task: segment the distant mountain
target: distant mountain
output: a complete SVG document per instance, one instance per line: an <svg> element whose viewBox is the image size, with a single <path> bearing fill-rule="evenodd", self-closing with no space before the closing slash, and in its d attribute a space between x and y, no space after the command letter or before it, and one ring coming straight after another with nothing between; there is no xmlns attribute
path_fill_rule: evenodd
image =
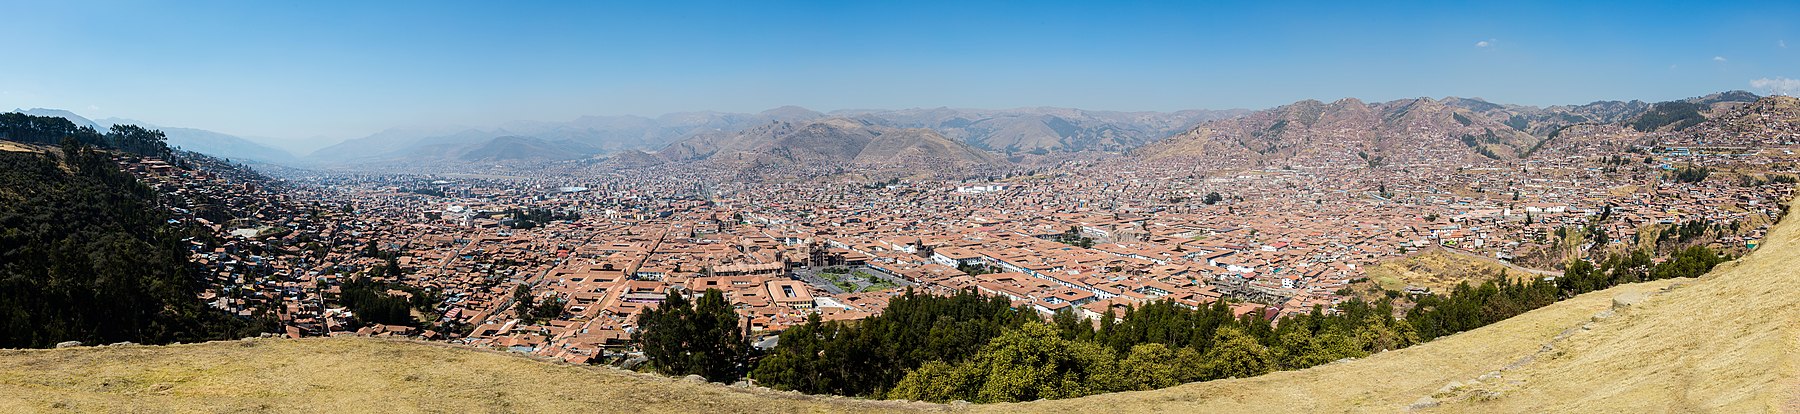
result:
<svg viewBox="0 0 1800 414"><path fill-rule="evenodd" d="M391 128L365 137L348 140L316 150L304 157L307 161L318 162L337 162L378 159L387 154L393 154L415 146L431 145L426 141L434 141L465 144L472 144L495 136L482 131L458 127L426 127L424 128Z"/></svg>
<svg viewBox="0 0 1800 414"><path fill-rule="evenodd" d="M1598 101L1583 105L1563 105L1540 108L1529 106L1495 104L1476 98L1459 98L1451 97L1444 100L1446 104L1459 107L1489 119L1500 121L1509 127L1541 138L1546 137L1565 126L1588 123L1613 123L1641 113L1650 107L1649 103L1638 101Z"/></svg>
<svg viewBox="0 0 1800 414"><path fill-rule="evenodd" d="M617 168L641 168L664 164L669 161L657 155L634 149L616 152L607 157L602 162L607 165Z"/></svg>
<svg viewBox="0 0 1800 414"><path fill-rule="evenodd" d="M466 161L554 160L559 160L583 158L599 152L599 149L582 143L568 140L548 141L539 138L518 136L504 136L491 139L484 143L463 149L455 158Z"/></svg>
<svg viewBox="0 0 1800 414"><path fill-rule="evenodd" d="M581 151L549 159L567 159L626 150L655 150L696 133L732 132L773 121L801 121L821 118L823 114L796 107L782 107L756 114L705 112L670 113L656 118L633 116L586 116L565 122L515 121L492 128L393 129L367 137L350 140L318 150L306 157L310 161L322 163L357 163L402 160L459 159L462 153L488 151L472 147L487 145L523 145L526 141L510 140L495 144L492 140L499 137L528 137L556 144L549 146Z"/></svg>
<svg viewBox="0 0 1800 414"><path fill-rule="evenodd" d="M78 125L90 127L104 133L114 125L132 125L159 130L165 133L167 142L170 146L222 158L273 163L292 164L297 159L287 152L232 135L200 129L160 126L141 121L118 118L106 118L95 121L66 110L38 108L14 111L31 115L59 117L67 119Z"/></svg>
<svg viewBox="0 0 1800 414"><path fill-rule="evenodd" d="M1603 101L1582 105L1539 107L1498 104L1476 98L1406 99L1369 104L1349 97L1329 104L1308 100L1229 119L1209 121L1176 136L1137 149L1131 155L1146 159L1198 159L1249 167L1362 164L1370 165L1452 161L1469 163L1529 157L1566 127L1577 125L1619 125L1642 131L1675 131L1693 127L1732 108L1738 108L1758 99L1753 93L1734 91L1675 101L1651 104L1638 101Z"/></svg>
<svg viewBox="0 0 1800 414"><path fill-rule="evenodd" d="M1475 162L1482 158L1494 159L1516 157L1529 149L1539 139L1467 109L1428 98L1407 99L1369 104L1353 98L1346 98L1329 104L1314 100L1306 100L1236 118L1207 122L1187 132L1139 149L1133 155L1147 158L1196 157L1236 163L1243 166L1375 164L1457 161Z"/></svg>
<svg viewBox="0 0 1800 414"><path fill-rule="evenodd" d="M1204 121L1229 118L1251 112L1246 110L1155 112L1129 112L1095 111L1065 108L1026 108L1006 110L982 110L934 108L840 114L898 127L932 129L948 137L984 149L1003 153L1022 152L1033 153L1091 151L1122 152L1182 131Z"/></svg>
<svg viewBox="0 0 1800 414"><path fill-rule="evenodd" d="M766 110L758 114L759 118L775 121L797 122L823 118L824 114L804 108L790 105Z"/></svg>
<svg viewBox="0 0 1800 414"><path fill-rule="evenodd" d="M830 166L853 165L873 167L928 168L956 168L1005 163L995 155L945 137L935 131L921 128L894 128L852 118L830 118L816 121L772 121L762 126L737 132L717 132L701 134L671 145L655 154L663 159L675 161L705 161L720 165L748 168L774 166Z"/></svg>
<svg viewBox="0 0 1800 414"><path fill-rule="evenodd" d="M1743 97L1733 97L1734 100L1711 102L1715 109L1705 115L1705 120L1678 133L1657 137L1660 142L1676 142L1689 144L1758 147L1768 147L1792 145L1800 141L1800 135L1795 135L1792 131L1800 131L1800 99L1790 96L1774 95L1760 98L1748 103L1735 100Z"/></svg>
<svg viewBox="0 0 1800 414"><path fill-rule="evenodd" d="M1626 124L1634 129L1645 132L1658 131L1679 131L1696 126L1722 111L1757 101L1758 97L1751 93L1743 91L1730 91L1677 101L1657 103L1631 119Z"/></svg>
<svg viewBox="0 0 1800 414"><path fill-rule="evenodd" d="M133 120L117 118L107 118L96 121L110 129L111 125L127 124L160 130L165 133L168 145L221 158L293 165L298 159L286 151L261 144L237 136L206 130L198 129L160 126Z"/></svg>
<svg viewBox="0 0 1800 414"><path fill-rule="evenodd" d="M1005 163L1000 158L988 152L948 138L931 129L919 128L908 128L881 132L860 151L851 163L859 165L928 166L946 163L957 165L995 165Z"/></svg>
<svg viewBox="0 0 1800 414"><path fill-rule="evenodd" d="M22 113L27 115L65 118L79 126L86 126L103 132L111 126L102 126L95 122L70 111L58 109L38 108L30 109L16 109L12 112Z"/></svg>
<svg viewBox="0 0 1800 414"><path fill-rule="evenodd" d="M673 113L651 118L636 116L586 116L565 122L516 121L489 128L394 129L320 149L305 158L317 163L357 163L415 159L435 159L471 150L467 147L487 143L492 138L506 136L531 137L553 142L568 141L609 153L628 150L659 151L678 141L707 134L730 134L776 122L804 123L829 117L848 118L893 129L928 128L951 140L1000 153L1035 153L1093 151L1122 152L1173 134L1204 121L1233 117L1250 111L1111 112L1061 108L1028 108L1005 110L930 109L837 111L829 115L796 106L785 106L756 113L694 112Z"/></svg>
<svg viewBox="0 0 1800 414"><path fill-rule="evenodd" d="M1602 124L1625 123L1639 131L1676 130L1692 127L1705 119L1706 114L1717 110L1756 101L1759 97L1746 91L1728 91L1704 96L1653 104L1640 101L1599 101L1583 105L1562 105L1543 108L1488 103L1477 98L1446 98L1446 103L1463 108L1539 137L1546 137L1565 126L1581 124Z"/></svg>

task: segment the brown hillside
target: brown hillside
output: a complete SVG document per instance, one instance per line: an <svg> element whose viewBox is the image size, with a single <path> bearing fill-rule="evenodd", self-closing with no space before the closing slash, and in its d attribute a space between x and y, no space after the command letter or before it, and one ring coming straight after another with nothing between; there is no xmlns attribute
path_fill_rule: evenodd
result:
<svg viewBox="0 0 1800 414"><path fill-rule="evenodd" d="M932 168L1003 163L998 157L960 142L951 140L930 129L895 129L846 118L832 118L802 123L778 122L738 132L703 134L677 143L657 153L660 157L673 160L702 160L723 165L750 166L776 165L781 166L827 165L889 166L921 168Z"/></svg>
<svg viewBox="0 0 1800 414"><path fill-rule="evenodd" d="M994 164L1002 162L990 153L948 139L936 132L928 129L917 128L889 131L881 134L867 144L853 159L854 163L864 165L915 162L927 165L938 163L961 164Z"/></svg>
<svg viewBox="0 0 1800 414"><path fill-rule="evenodd" d="M1440 247L1434 247L1408 256L1388 260L1365 268L1366 277L1381 289L1402 291L1409 286L1423 287L1432 292L1449 293L1457 284L1466 282L1474 286L1505 273L1511 280L1529 279L1536 276L1561 274L1545 271L1519 267L1487 257Z"/></svg>
<svg viewBox="0 0 1800 414"><path fill-rule="evenodd" d="M1484 115L1428 98L1407 99L1369 104L1352 97L1327 104L1311 99L1235 118L1207 122L1185 133L1140 148L1134 154L1149 159L1190 158L1243 163L1281 163L1293 165L1356 165L1365 163L1368 157L1378 157L1386 164L1402 164L1431 161L1481 162L1489 159L1483 152L1499 158L1515 158L1539 139Z"/></svg>

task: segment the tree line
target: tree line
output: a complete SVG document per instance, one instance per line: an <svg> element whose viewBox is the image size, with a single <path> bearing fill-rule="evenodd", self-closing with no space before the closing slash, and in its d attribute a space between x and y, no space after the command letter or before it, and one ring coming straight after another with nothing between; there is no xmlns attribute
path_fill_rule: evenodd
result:
<svg viewBox="0 0 1800 414"><path fill-rule="evenodd" d="M535 296L532 295L530 287L525 284L520 284L515 287L513 294L513 309L523 325L534 325L540 322L558 318L564 313L566 306L566 301L557 297L550 297L541 302L537 302Z"/></svg>
<svg viewBox="0 0 1800 414"><path fill-rule="evenodd" d="M563 220L577 220L581 217L578 213L570 211L555 211L547 209L537 208L518 209L514 208L506 211L505 215L512 221L506 223L511 227L517 229L530 229L552 221Z"/></svg>
<svg viewBox="0 0 1800 414"><path fill-rule="evenodd" d="M1652 264L1647 252L1612 256L1597 265L1584 260L1573 262L1561 278L1509 281L1505 273L1475 285L1463 282L1446 294L1413 294L1414 308L1399 313L1387 297L1372 303L1350 298L1329 311L1321 307L1274 321L1261 311L1238 315L1225 300L1194 308L1167 301L1154 301L1089 320L1065 310L1045 320L1029 309L1014 309L1008 300L967 291L947 296L921 295L909 291L893 299L885 313L853 322L822 322L817 314L780 334L777 346L762 354L745 349L743 336L715 334L736 316L715 290L706 292L710 328L697 330L688 324L697 310L671 292L672 310L644 314L637 338L658 370L673 375L698 374L715 381L734 381L746 375L766 386L809 393L933 401L1003 402L1076 397L1099 393L1160 388L1187 382L1258 375L1274 371L1298 369L1405 347L1497 322L1570 297L1624 283L1703 274L1726 259L1703 246L1681 250L1661 264ZM709 356L725 356L729 361L708 361ZM709 349L728 349L732 352L705 352Z"/></svg>
<svg viewBox="0 0 1800 414"><path fill-rule="evenodd" d="M1705 105L1696 103L1676 101L1653 104L1650 108L1626 125L1640 132L1651 132L1670 125L1674 125L1673 130L1682 130L1699 124L1707 120L1702 113L1708 109Z"/></svg>
<svg viewBox="0 0 1800 414"><path fill-rule="evenodd" d="M391 295L386 292L391 289L388 284L376 282L364 277L356 277L341 284L337 300L354 314L358 321L365 324L374 323L393 325L411 325L415 323L411 313L412 304L407 298Z"/></svg>
<svg viewBox="0 0 1800 414"><path fill-rule="evenodd" d="M163 132L132 125L113 125L105 134L91 127L76 124L62 117L38 116L14 112L0 114L0 138L24 143L54 145L62 145L66 139L78 144L89 146L115 149L136 155L170 158L171 150L166 144L166 137Z"/></svg>
<svg viewBox="0 0 1800 414"><path fill-rule="evenodd" d="M1321 308L1274 325L1261 311L1239 316L1224 301L1195 309L1165 301L1153 302L1093 321L1065 311L1045 322L1035 311L1014 309L1009 300L968 291L946 296L922 295L909 291L893 299L883 314L851 322L824 322L814 313L805 323L782 332L774 349L760 353L748 349L741 333L726 334L726 324L738 331L737 318L719 292L709 289L695 305L672 292L664 305L641 316L637 339L657 371L673 375L695 374L726 383L747 376L771 387L812 393L937 401L964 400L982 402L1062 398L1105 392L1157 388L1198 380L1259 375L1273 370L1301 368L1417 343L1410 327L1394 318L1391 304L1350 303L1329 314Z"/></svg>
<svg viewBox="0 0 1800 414"><path fill-rule="evenodd" d="M1582 259L1573 261L1566 267L1563 275L1552 280L1537 280L1510 282L1503 276L1472 287L1466 283L1460 284L1447 296L1424 295L1417 298L1416 306L1405 316L1423 341L1483 326L1581 294L1605 289L1622 284L1682 277L1698 277L1731 258L1719 254L1704 246L1693 246L1678 251L1661 263L1654 263L1649 252L1640 250L1625 254L1611 254L1598 263Z"/></svg>
<svg viewBox="0 0 1800 414"><path fill-rule="evenodd" d="M1107 311L1096 324L1067 311L1055 314L1048 323L1035 320L1007 330L972 355L958 362L930 361L913 370L887 391L870 396L931 401L1005 402L1076 397L1100 393L1161 388L1187 382L1258 375L1278 370L1303 368L1408 345L1417 341L1406 326L1394 318L1391 304L1346 303L1338 312L1327 313L1321 308L1274 323L1261 310L1237 316L1224 301L1192 308L1168 301L1156 301L1125 309L1121 317Z"/></svg>
<svg viewBox="0 0 1800 414"><path fill-rule="evenodd" d="M1688 165L1677 168L1669 174L1671 178L1677 182L1684 183L1697 183L1705 180L1711 173L1711 169L1703 166L1698 166Z"/></svg>

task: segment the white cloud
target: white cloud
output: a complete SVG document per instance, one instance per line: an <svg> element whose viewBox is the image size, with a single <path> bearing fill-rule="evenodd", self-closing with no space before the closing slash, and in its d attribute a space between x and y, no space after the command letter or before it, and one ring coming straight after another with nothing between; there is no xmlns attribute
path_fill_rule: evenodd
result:
<svg viewBox="0 0 1800 414"><path fill-rule="evenodd" d="M1782 48L1786 48L1787 46L1784 39L1782 40L1778 40L1778 46Z"/></svg>
<svg viewBox="0 0 1800 414"><path fill-rule="evenodd" d="M1783 77L1776 77L1774 78L1762 78L1751 80L1750 84L1753 88L1766 90L1773 94L1784 95L1792 95L1800 93L1800 79L1791 79Z"/></svg>
<svg viewBox="0 0 1800 414"><path fill-rule="evenodd" d="M1728 60L1727 59L1721 56L1715 56L1711 59L1716 62L1725 62Z"/></svg>
<svg viewBox="0 0 1800 414"><path fill-rule="evenodd" d="M1475 45L1476 47L1481 48L1485 48L1491 46L1495 42L1493 39L1478 41Z"/></svg>

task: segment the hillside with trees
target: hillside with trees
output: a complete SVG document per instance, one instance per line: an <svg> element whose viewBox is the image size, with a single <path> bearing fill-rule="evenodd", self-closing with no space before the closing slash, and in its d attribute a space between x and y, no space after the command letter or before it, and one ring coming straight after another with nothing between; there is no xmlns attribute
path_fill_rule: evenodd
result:
<svg viewBox="0 0 1800 414"><path fill-rule="evenodd" d="M966 292L948 296L918 295L910 291L892 301L885 313L853 323L820 321L816 314L805 324L781 333L778 346L760 358L748 375L766 387L810 393L930 401L1010 402L1078 397L1109 392L1156 389L1189 382L1256 376L1276 371L1299 369L1406 347L1485 326L1589 292L1641 281L1700 276L1727 259L1704 247L1692 247L1659 264L1652 264L1647 253L1611 258L1599 264L1577 261L1557 280L1514 280L1503 274L1477 285L1459 284L1447 294L1415 294L1407 298L1416 305L1398 312L1389 298L1373 303L1352 299L1327 312L1323 307L1275 322L1260 312L1237 314L1224 300L1196 309L1161 300L1089 321L1065 310L1045 322L1034 311L1014 309L1008 300ZM737 345L708 344L721 338L742 338L722 326L732 313L716 291L707 291L699 302L707 306L691 307L681 295L669 295L669 309L646 313L640 340L653 366L667 375L697 374L721 383L738 380L751 357Z"/></svg>
<svg viewBox="0 0 1800 414"><path fill-rule="evenodd" d="M45 153L0 152L0 347L48 347L63 341L163 343L235 338L269 329L259 320L241 318L209 307L196 297L202 287L185 241L195 230L170 224L168 214L158 206L158 194L121 169L114 156L169 155L156 132L133 127L115 127L111 133L101 135L89 129L72 129L51 120L13 117L9 114L4 127L5 136L39 144L63 133L60 158L52 150ZM127 154L92 146L91 142L116 148Z"/></svg>
<svg viewBox="0 0 1800 414"><path fill-rule="evenodd" d="M87 146L114 149L137 155L165 158L169 158L172 153L163 132L144 128L134 125L114 125L104 134L91 127L76 124L66 118L30 115L16 112L0 113L0 139L30 144L61 145L68 141Z"/></svg>

